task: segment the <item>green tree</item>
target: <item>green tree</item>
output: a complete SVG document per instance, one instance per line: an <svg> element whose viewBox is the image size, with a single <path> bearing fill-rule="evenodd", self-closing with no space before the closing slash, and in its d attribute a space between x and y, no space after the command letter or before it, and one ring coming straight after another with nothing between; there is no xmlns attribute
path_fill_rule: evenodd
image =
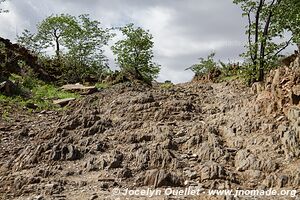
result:
<svg viewBox="0 0 300 200"><path fill-rule="evenodd" d="M50 16L48 17L41 22L38 26L38 31L36 36L36 40L41 44L43 48L54 47L55 47L55 51L57 58L60 58L61 46L65 45L67 40L73 36L79 28L75 17L72 16L67 14L60 14L62 15Z"/></svg>
<svg viewBox="0 0 300 200"><path fill-rule="evenodd" d="M153 38L149 31L146 31L139 27L137 29L132 23L126 26L118 29L125 35L125 39L118 41L113 47L112 45L112 50L117 57L116 60L121 69L123 73L131 75L140 80L142 80L151 85L151 81L155 79L159 73L161 67L152 61L153 57Z"/></svg>
<svg viewBox="0 0 300 200"><path fill-rule="evenodd" d="M60 15L50 16L45 19L37 25L37 31L36 35L25 29L21 36L17 36L19 43L27 48L36 52L40 52L41 50L45 50L50 47L54 47L56 57L59 58L61 53L61 48L66 45L66 41L73 37L79 28L75 17L67 14L62 14Z"/></svg>
<svg viewBox="0 0 300 200"><path fill-rule="evenodd" d="M278 9L277 17L276 22L277 20L279 24L292 34L292 39L295 44L297 44L298 47L298 51L300 51L300 25L299 27L300 21L300 1L296 0L285 0L282 2L281 9Z"/></svg>
<svg viewBox="0 0 300 200"><path fill-rule="evenodd" d="M67 56L71 59L76 61L77 65L84 66L89 66L87 71L100 72L107 68L107 59L104 55L103 47L108 44L109 39L114 35L109 33L110 29L103 29L100 27L101 23L95 20L91 20L88 15L80 15L77 20L78 25L79 29L70 37L66 41L66 45L69 50ZM81 70L80 74L84 74L85 72ZM83 69L83 67L79 67L79 69Z"/></svg>
<svg viewBox="0 0 300 200"><path fill-rule="evenodd" d="M243 16L247 16L248 22L246 33L248 36L248 40L247 51L242 55L252 62L251 69L247 70L249 77L249 82L262 81L264 78L265 71L272 67L278 54L282 52L286 47L290 45L294 38L286 38L285 31L290 31L299 25L297 23L290 23L290 29L288 29L286 21L283 19L285 15L289 15L289 19L293 18L293 21L295 22L299 19L299 15L296 14L294 6L292 6L291 2L296 0L233 0L233 2L240 5L243 11ZM289 5L288 10L283 9ZM281 42L274 42L279 41Z"/></svg>
<svg viewBox="0 0 300 200"><path fill-rule="evenodd" d="M29 30L25 29L22 33L22 34L17 36L17 42L28 49L36 53L42 53L42 51L49 45L44 44L43 41L39 40L37 36L36 38L36 35L30 32Z"/></svg>
<svg viewBox="0 0 300 200"><path fill-rule="evenodd" d="M61 78L67 79L72 78L73 81L79 81L88 76L98 76L107 69L107 60L104 54L103 46L107 45L108 41L113 35L109 33L110 29L104 29L100 27L100 22L90 19L88 15L81 15L76 18L76 17L66 14L60 14L62 15L50 16L37 25L37 33L34 34L26 30L18 37L18 43L38 53L42 53L43 57L48 57L48 54L42 51L48 50L49 47L54 47L55 51L54 62L49 68L58 68L55 73L59 70L59 71L62 76Z"/></svg>

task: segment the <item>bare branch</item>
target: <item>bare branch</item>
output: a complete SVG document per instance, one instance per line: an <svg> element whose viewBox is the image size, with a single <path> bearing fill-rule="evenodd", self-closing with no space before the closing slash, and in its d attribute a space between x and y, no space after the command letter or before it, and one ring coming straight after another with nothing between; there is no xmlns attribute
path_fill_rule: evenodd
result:
<svg viewBox="0 0 300 200"><path fill-rule="evenodd" d="M293 39L293 37L291 37L282 48L277 51L274 55L274 58L276 56L289 46L291 42Z"/></svg>

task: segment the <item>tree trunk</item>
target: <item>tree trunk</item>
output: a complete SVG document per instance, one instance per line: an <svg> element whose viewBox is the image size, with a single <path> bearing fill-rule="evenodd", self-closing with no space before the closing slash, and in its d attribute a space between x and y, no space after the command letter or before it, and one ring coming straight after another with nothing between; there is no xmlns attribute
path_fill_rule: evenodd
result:
<svg viewBox="0 0 300 200"><path fill-rule="evenodd" d="M60 47L59 40L60 36L58 34L57 36L57 31L55 28L54 33L54 34L56 45L56 52L55 50L56 54L58 60L60 57Z"/></svg>
<svg viewBox="0 0 300 200"><path fill-rule="evenodd" d="M257 78L256 77L257 73L257 69L258 63L257 64L258 56L258 50L259 32L259 24L261 11L264 3L264 0L260 0L259 5L258 5L255 17L255 28L254 45L254 52L250 52L253 53L253 64L254 68L252 69L251 78L251 82L255 82ZM250 31L252 30L250 29L249 29Z"/></svg>
<svg viewBox="0 0 300 200"><path fill-rule="evenodd" d="M255 67L257 64L258 52L258 48L259 32L259 24L261 11L263 6L264 0L260 0L260 2L257 9L255 19L255 36L254 43L255 47L254 50L254 54L253 59L254 57L254 63L253 63Z"/></svg>
<svg viewBox="0 0 300 200"><path fill-rule="evenodd" d="M58 39L60 38L56 38L56 55L59 60L60 56L60 47Z"/></svg>

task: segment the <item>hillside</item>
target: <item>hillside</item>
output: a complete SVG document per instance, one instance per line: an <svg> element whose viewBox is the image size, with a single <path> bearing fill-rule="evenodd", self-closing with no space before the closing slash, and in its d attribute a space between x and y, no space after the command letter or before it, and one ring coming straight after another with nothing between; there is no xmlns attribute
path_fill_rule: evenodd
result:
<svg viewBox="0 0 300 200"><path fill-rule="evenodd" d="M300 110L296 103L298 78L296 71L289 68L282 68L272 72L264 84L256 84L250 88L237 81L218 83L203 83L196 82L181 84L165 89L158 85L151 88L141 85L119 84L71 103L70 109L62 112L46 111L29 113L22 111L16 112L10 122L0 121L0 199L117 199L112 193L112 188L163 188L167 187L182 188L197 186L205 191L209 189L266 189L270 188L283 189L299 189L300 181L300 147L299 122ZM235 199L232 197L203 195L196 197L183 197L187 199ZM175 199L175 197L157 196L151 199ZM126 199L149 199L151 198L134 196ZM286 196L281 197L276 196L268 199L290 199ZM237 199L253 199L241 197Z"/></svg>

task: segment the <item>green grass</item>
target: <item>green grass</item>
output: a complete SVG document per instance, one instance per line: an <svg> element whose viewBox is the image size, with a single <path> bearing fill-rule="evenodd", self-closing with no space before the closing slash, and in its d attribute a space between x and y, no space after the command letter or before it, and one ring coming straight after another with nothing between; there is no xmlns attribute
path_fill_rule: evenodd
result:
<svg viewBox="0 0 300 200"><path fill-rule="evenodd" d="M232 76L225 76L220 78L220 82L225 81L230 81L239 79L241 77L238 75L234 75Z"/></svg>
<svg viewBox="0 0 300 200"><path fill-rule="evenodd" d="M107 89L109 86L109 84L107 83L96 83L95 87L98 89Z"/></svg>
<svg viewBox="0 0 300 200"><path fill-rule="evenodd" d="M164 83L160 84L160 88L163 89L170 89L174 87L174 84L171 82L167 81Z"/></svg>
<svg viewBox="0 0 300 200"><path fill-rule="evenodd" d="M0 106L3 106L4 110L2 114L2 118L7 118L7 114L5 114L6 109L8 111L10 106L25 107L30 103L34 104L38 107L37 110L57 110L62 109L52 103L54 99L72 98L80 98L79 94L67 92L68 91L63 91L56 86L45 83L37 79L30 77L23 77L16 75L11 75L10 80L16 83L19 88L19 92L13 96L6 96L0 93Z"/></svg>

